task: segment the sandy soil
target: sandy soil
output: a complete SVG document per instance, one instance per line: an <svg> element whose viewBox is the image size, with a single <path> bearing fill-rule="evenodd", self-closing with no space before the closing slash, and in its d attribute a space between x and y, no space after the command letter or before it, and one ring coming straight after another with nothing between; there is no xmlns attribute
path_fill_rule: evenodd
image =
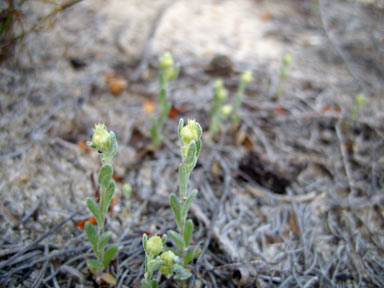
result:
<svg viewBox="0 0 384 288"><path fill-rule="evenodd" d="M119 153L114 163L118 185L117 201L108 217L107 224L120 248L119 256L110 269L121 287L138 287L142 274L143 253L139 236L144 232L161 234L175 227L167 201L169 193L177 192L177 168L180 160L176 133L178 118L196 118L206 132L209 124L208 113L212 97L212 82L220 76L233 96L240 73L251 68L254 76L241 109L242 122L236 128L225 122L221 135L209 143L205 135L199 164L191 178L191 185L200 191L190 213L197 226L193 242L206 247L193 274L206 287L380 287L384 285L383 239L384 202L383 196L384 148L383 141L384 17L382 1L315 1L208 0L182 1L95 0L81 2L50 19L20 42L2 65L0 75L0 232L0 283L9 287L90 287L99 285L86 268L85 260L90 256L90 248L78 223L90 216L85 203L86 198L95 196L94 178L99 167L99 153L84 148L81 143L90 139L94 123L103 122L118 135ZM158 90L156 60L165 51L170 51L181 68L179 78L171 85L169 98L178 113L165 124L166 143L153 152L149 147L150 116L145 110L145 101L157 99ZM48 3L33 1L24 5L27 26L37 21L37 15L46 15L52 9ZM289 67L283 93L278 99L273 97L278 87L282 58L285 52L291 53L293 61ZM105 74L124 79L126 86L119 95L112 95ZM131 183L134 189L132 199L126 199L120 191L124 183ZM367 100L353 117L355 98L362 93ZM161 287L176 287L174 282L162 279Z"/></svg>

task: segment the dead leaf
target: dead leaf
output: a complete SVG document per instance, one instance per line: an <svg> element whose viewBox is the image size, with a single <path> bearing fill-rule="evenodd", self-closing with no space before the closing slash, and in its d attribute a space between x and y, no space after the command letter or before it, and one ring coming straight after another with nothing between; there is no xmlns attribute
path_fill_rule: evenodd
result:
<svg viewBox="0 0 384 288"><path fill-rule="evenodd" d="M214 162L212 166L212 174L213 176L217 176L219 174L220 170L220 164L218 162Z"/></svg>
<svg viewBox="0 0 384 288"><path fill-rule="evenodd" d="M79 141L77 144L78 147L82 150L88 153L88 151L89 153L92 149L86 145L85 141Z"/></svg>
<svg viewBox="0 0 384 288"><path fill-rule="evenodd" d="M276 113L281 115L285 115L289 114L288 110L287 110L284 108L280 107L276 107L275 110Z"/></svg>
<svg viewBox="0 0 384 288"><path fill-rule="evenodd" d="M243 131L239 131L236 138L236 145L239 146L243 146L249 149L253 149L254 145L247 132Z"/></svg>
<svg viewBox="0 0 384 288"><path fill-rule="evenodd" d="M101 279L111 285L116 285L117 282L113 275L112 275L109 273L102 273L102 275L100 277Z"/></svg>
<svg viewBox="0 0 384 288"><path fill-rule="evenodd" d="M294 214L292 213L290 213L289 216L289 226L292 232L298 237L300 236L300 231L297 225L296 218Z"/></svg>
<svg viewBox="0 0 384 288"><path fill-rule="evenodd" d="M118 201L118 196L119 195L115 194L112 199L108 210L109 212L113 211L113 209L117 203Z"/></svg>
<svg viewBox="0 0 384 288"><path fill-rule="evenodd" d="M153 113L155 110L155 104L153 100L151 99L146 99L143 104L143 106L145 113L149 115Z"/></svg>
<svg viewBox="0 0 384 288"><path fill-rule="evenodd" d="M88 222L89 222L94 225L97 223L96 218L94 217L93 217L77 222L76 225L78 227L84 229L85 224Z"/></svg>
<svg viewBox="0 0 384 288"><path fill-rule="evenodd" d="M268 10L264 11L261 15L261 19L264 21L267 21L272 19L272 15L270 11Z"/></svg>
<svg viewBox="0 0 384 288"><path fill-rule="evenodd" d="M117 95L121 94L126 87L127 85L127 81L123 78L119 76L114 75L109 73L105 73L104 76L105 80L106 79L109 89L112 94L117 96Z"/></svg>
<svg viewBox="0 0 384 288"><path fill-rule="evenodd" d="M172 106L168 114L168 116L170 119L174 119L178 117L179 116L181 112L183 112L185 108L184 106L178 107Z"/></svg>
<svg viewBox="0 0 384 288"><path fill-rule="evenodd" d="M30 181L30 177L25 173L22 171L21 171L18 176L19 179L21 183L26 184Z"/></svg>

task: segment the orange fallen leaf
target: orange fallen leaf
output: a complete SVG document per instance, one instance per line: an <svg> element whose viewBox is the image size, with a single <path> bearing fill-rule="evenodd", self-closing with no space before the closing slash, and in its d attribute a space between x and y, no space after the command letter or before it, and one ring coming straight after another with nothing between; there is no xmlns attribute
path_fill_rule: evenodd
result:
<svg viewBox="0 0 384 288"><path fill-rule="evenodd" d="M280 107L276 107L275 110L276 113L282 115L286 115L288 114L288 110L287 110L284 108Z"/></svg>
<svg viewBox="0 0 384 288"><path fill-rule="evenodd" d="M155 104L153 100L151 99L146 99L143 104L143 106L145 113L149 115L153 113L155 110Z"/></svg>
<svg viewBox="0 0 384 288"><path fill-rule="evenodd" d="M339 105L335 105L333 109L334 112L339 113L341 112L341 107Z"/></svg>
<svg viewBox="0 0 384 288"><path fill-rule="evenodd" d="M95 225L97 222L95 217L93 217L77 222L76 225L78 227L84 229L85 224L88 222L90 222L90 223Z"/></svg>
<svg viewBox="0 0 384 288"><path fill-rule="evenodd" d="M86 145L85 141L79 141L77 144L78 147L82 150L86 152L90 152L92 149Z"/></svg>
<svg viewBox="0 0 384 288"><path fill-rule="evenodd" d="M268 10L264 11L261 15L261 19L264 21L267 21L271 19L272 17L272 15L270 11Z"/></svg>
<svg viewBox="0 0 384 288"><path fill-rule="evenodd" d="M185 106L178 107L172 106L168 114L168 117L171 119L179 118L177 117L179 116L181 112L183 112L185 108L183 107Z"/></svg>
<svg viewBox="0 0 384 288"><path fill-rule="evenodd" d="M127 81L123 78L119 76L114 75L109 73L105 73L104 76L104 77L106 80L110 91L113 95L117 95L121 94L126 87L127 85Z"/></svg>
<svg viewBox="0 0 384 288"><path fill-rule="evenodd" d="M323 105L322 112L323 113L325 113L331 109L331 106L329 105L325 105L324 107Z"/></svg>
<svg viewBox="0 0 384 288"><path fill-rule="evenodd" d="M108 211L111 212L116 204L117 204L118 200L118 196L119 195L115 194L112 199L109 207Z"/></svg>

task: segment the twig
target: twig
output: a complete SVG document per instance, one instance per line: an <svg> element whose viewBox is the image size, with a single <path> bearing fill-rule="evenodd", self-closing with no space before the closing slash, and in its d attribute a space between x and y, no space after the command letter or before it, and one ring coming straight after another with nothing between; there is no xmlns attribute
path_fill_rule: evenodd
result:
<svg viewBox="0 0 384 288"><path fill-rule="evenodd" d="M248 185L245 187L246 191L256 196L261 198L272 199L279 201L288 203L295 202L306 202L311 201L317 197L322 198L325 196L325 192L318 195L318 193L314 192L303 195L281 195L267 191L266 189L260 187L256 187Z"/></svg>
<svg viewBox="0 0 384 288"><path fill-rule="evenodd" d="M80 212L78 211L77 211L73 213L68 217L52 228L46 233L42 235L39 237L29 245L25 247L20 250L14 255L6 261L2 263L0 263L0 269L13 264L14 260L15 260L22 254L28 251L33 248L39 243L43 240L51 235L61 228L64 224L71 220L75 216Z"/></svg>
<svg viewBox="0 0 384 288"><path fill-rule="evenodd" d="M347 152L345 146L345 140L341 131L341 122L339 121L335 126L337 138L338 138L343 164L347 178L348 183L350 190L351 194L353 192L355 187L354 182L352 176L352 172L351 167L348 161L348 157Z"/></svg>

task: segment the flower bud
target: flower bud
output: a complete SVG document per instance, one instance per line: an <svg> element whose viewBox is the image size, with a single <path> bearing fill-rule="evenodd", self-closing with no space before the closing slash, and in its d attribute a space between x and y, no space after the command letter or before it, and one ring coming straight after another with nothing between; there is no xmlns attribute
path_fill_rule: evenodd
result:
<svg viewBox="0 0 384 288"><path fill-rule="evenodd" d="M104 151L108 151L109 150L111 145L110 134L107 130L105 125L103 124L96 124L94 129L94 133L92 139L92 143L95 147L97 149L102 152Z"/></svg>
<svg viewBox="0 0 384 288"><path fill-rule="evenodd" d="M220 110L221 114L225 116L228 116L232 111L232 105L228 104L227 104L223 106L222 106Z"/></svg>
<svg viewBox="0 0 384 288"><path fill-rule="evenodd" d="M159 65L160 69L165 70L169 69L173 67L174 63L172 55L168 52L166 52L160 57L159 61Z"/></svg>
<svg viewBox="0 0 384 288"><path fill-rule="evenodd" d="M241 76L241 82L246 83L244 84L249 84L252 80L252 71L250 70L246 70L248 71L243 72Z"/></svg>
<svg viewBox="0 0 384 288"><path fill-rule="evenodd" d="M194 120L188 120L188 124L182 128L180 133L180 137L183 143L182 144L186 146L187 146L193 141L197 142L200 139L201 135L201 129L199 124Z"/></svg>
<svg viewBox="0 0 384 288"><path fill-rule="evenodd" d="M364 94L359 94L356 98L356 105L359 106L363 105L366 101L366 98Z"/></svg>
<svg viewBox="0 0 384 288"><path fill-rule="evenodd" d="M147 241L146 246L146 250L148 254L153 255L159 254L159 253L163 251L163 244L162 239L158 236L153 236Z"/></svg>
<svg viewBox="0 0 384 288"><path fill-rule="evenodd" d="M224 101L227 98L228 94L225 88L221 87L223 88L218 89L217 92L217 97L220 101Z"/></svg>
<svg viewBox="0 0 384 288"><path fill-rule="evenodd" d="M160 271L162 274L167 276L172 273L172 266L163 265L160 267Z"/></svg>
<svg viewBox="0 0 384 288"><path fill-rule="evenodd" d="M173 252L169 250L170 251L167 251L161 254L160 258L163 262L163 264L169 266L174 264L175 262L174 260L176 256Z"/></svg>
<svg viewBox="0 0 384 288"><path fill-rule="evenodd" d="M290 53L286 53L283 58L283 61L284 65L288 65L291 64L292 60L292 55Z"/></svg>

